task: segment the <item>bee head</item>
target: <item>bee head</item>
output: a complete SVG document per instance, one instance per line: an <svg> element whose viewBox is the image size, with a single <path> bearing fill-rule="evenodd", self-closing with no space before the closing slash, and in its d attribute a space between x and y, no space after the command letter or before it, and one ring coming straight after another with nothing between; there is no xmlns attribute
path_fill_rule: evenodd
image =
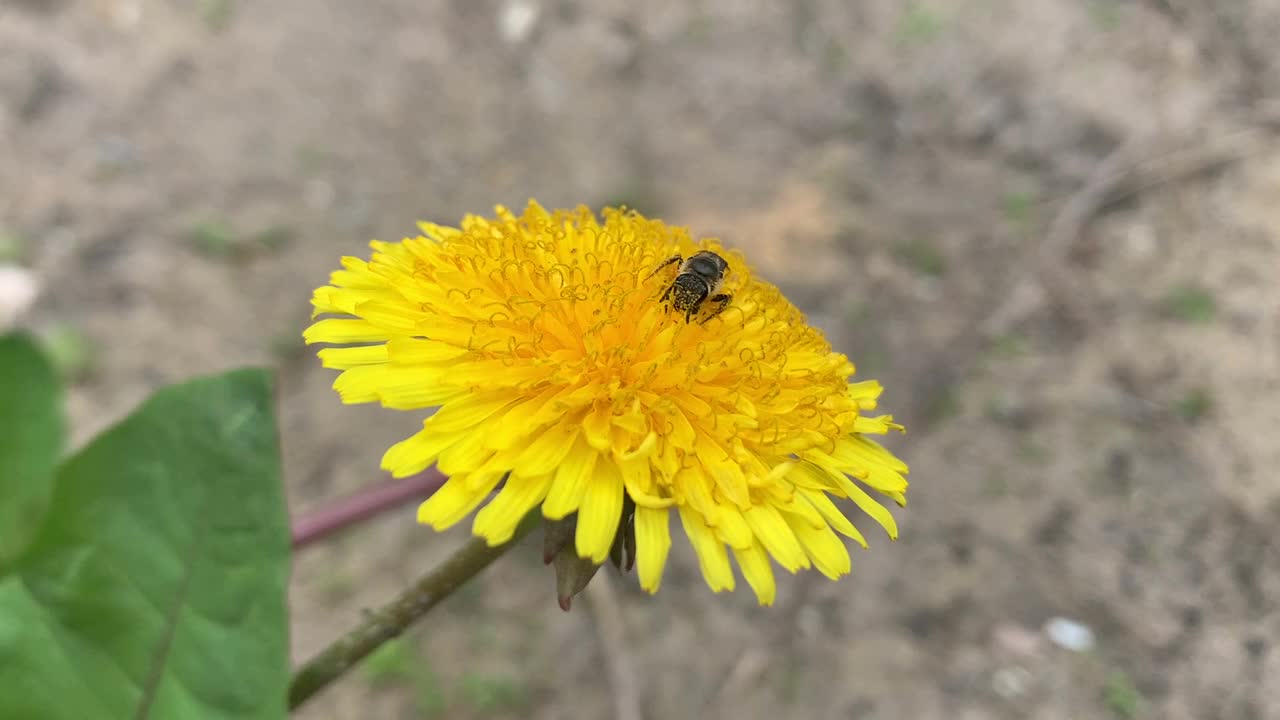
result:
<svg viewBox="0 0 1280 720"><path fill-rule="evenodd" d="M707 280L708 284L715 286L723 279L728 267L727 262L719 255L711 251L704 250L691 255L684 264L683 271L697 275Z"/></svg>

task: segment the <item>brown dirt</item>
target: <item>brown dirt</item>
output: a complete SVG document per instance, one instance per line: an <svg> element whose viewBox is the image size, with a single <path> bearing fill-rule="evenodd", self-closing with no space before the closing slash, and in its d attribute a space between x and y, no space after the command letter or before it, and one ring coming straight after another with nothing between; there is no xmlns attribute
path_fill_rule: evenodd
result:
<svg viewBox="0 0 1280 720"><path fill-rule="evenodd" d="M893 446L912 463L912 507L899 514L904 539L856 556L854 577L834 585L813 574L783 578L776 608L757 609L748 594L712 596L681 541L658 597L618 582L627 652L647 717L1280 719L1279 595L1280 443L1280 143L1272 135L1280 89L1280 5L1267 1L981 0L977 2L543 2L15 0L0 5L0 229L27 239L29 261L47 288L31 323L75 323L100 350L71 398L77 438L89 437L163 383L245 363L279 366L286 470L295 511L376 480L380 452L419 422L414 416L337 404L327 373L297 344L311 290L343 254L362 254L367 238L398 239L419 218L443 220L536 196L547 205L624 201L741 246L870 375L886 381L887 403L912 430ZM560 613L534 548L524 548L443 608L410 638L411 681L359 672L311 706L301 717L609 717L611 688L592 612ZM303 658L461 540L414 526L410 509L297 558L293 595L295 656ZM1153 163L1240 137L1228 159L1188 174L1151 170L1072 230L1047 269L1039 258L1054 217L1119 147ZM1098 647L1082 655L1051 645L1040 628L1059 614L1091 626ZM290 242L220 257L223 236L252 238L271 229ZM518 5L537 10L527 37L504 38L499 19Z"/></svg>

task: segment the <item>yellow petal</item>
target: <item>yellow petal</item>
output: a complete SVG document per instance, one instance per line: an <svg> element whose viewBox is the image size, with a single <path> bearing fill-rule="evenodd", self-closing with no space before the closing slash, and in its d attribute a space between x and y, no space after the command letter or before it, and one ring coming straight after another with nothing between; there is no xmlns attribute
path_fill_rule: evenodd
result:
<svg viewBox="0 0 1280 720"><path fill-rule="evenodd" d="M306 344L322 343L344 344L366 342L384 341L388 339L387 331L364 319L329 318L315 322L303 332L303 336Z"/></svg>
<svg viewBox="0 0 1280 720"><path fill-rule="evenodd" d="M403 300L401 294L384 286L375 288L363 287L352 287L353 273L339 271L332 274L331 283L342 287L320 287L313 293L312 302L313 307L312 318L327 313L350 315L358 315L357 308L363 303L372 301L395 302Z"/></svg>
<svg viewBox="0 0 1280 720"><path fill-rule="evenodd" d="M427 237L436 241L440 241L457 238L462 235L462 231L456 228L440 225L433 223L420 220L417 224L421 232Z"/></svg>
<svg viewBox="0 0 1280 720"><path fill-rule="evenodd" d="M440 471L446 475L453 475L471 472L478 469L493 455L493 451L486 448L483 443L485 433L468 430L462 430L455 433L461 436L459 441L441 452L437 461L437 465Z"/></svg>
<svg viewBox="0 0 1280 720"><path fill-rule="evenodd" d="M719 504L717 513L715 529L718 538L734 549L747 549L756 541L751 528L747 523L742 513L736 506L729 504Z"/></svg>
<svg viewBox="0 0 1280 720"><path fill-rule="evenodd" d="M612 419L613 424L624 429L633 434L642 436L650 433L648 418L642 413L638 400L630 411L615 415Z"/></svg>
<svg viewBox="0 0 1280 720"><path fill-rule="evenodd" d="M666 417L672 424L667 440L677 448L686 452L694 451L697 437L692 425L686 416L677 409L669 413Z"/></svg>
<svg viewBox="0 0 1280 720"><path fill-rule="evenodd" d="M848 384L847 396L858 403L860 408L866 410L875 408L877 398L882 394L883 390L882 384L875 380L869 380Z"/></svg>
<svg viewBox="0 0 1280 720"><path fill-rule="evenodd" d="M580 434L575 440L572 448L556 469L554 480L547 498L542 507L544 517L555 520L561 519L578 510L587 487L596 469L598 454L591 448Z"/></svg>
<svg viewBox="0 0 1280 720"><path fill-rule="evenodd" d="M801 520L790 525L815 567L827 577L834 580L848 573L852 567L846 546L829 526L824 524L817 529L805 521Z"/></svg>
<svg viewBox="0 0 1280 720"><path fill-rule="evenodd" d="M841 485L850 499L861 509L883 527L890 538L896 540L898 536L898 529L894 518L891 513L851 479L844 477Z"/></svg>
<svg viewBox="0 0 1280 720"><path fill-rule="evenodd" d="M504 412L505 423L513 428L513 432L504 433L488 440L488 446L500 450L522 444L525 439L541 428L551 423L570 425L575 424L572 417L556 415L540 420L534 419L548 402L561 390L555 386L514 404Z"/></svg>
<svg viewBox="0 0 1280 720"><path fill-rule="evenodd" d="M687 504L694 510L710 525L716 524L719 510L711 489L712 481L706 475L703 467L697 465L693 467L683 468L678 471L672 483L673 487L684 493L684 498L677 502Z"/></svg>
<svg viewBox="0 0 1280 720"><path fill-rule="evenodd" d="M846 437L837 442L835 450L831 456L843 464L852 465L875 466L881 466L899 473L908 473L908 466L878 443L868 438L854 435Z"/></svg>
<svg viewBox="0 0 1280 720"><path fill-rule="evenodd" d="M465 347L459 347L430 339L407 337L397 337L388 341L387 346L389 355L393 363L409 365L437 364L454 360L468 353Z"/></svg>
<svg viewBox="0 0 1280 720"><path fill-rule="evenodd" d="M374 325L396 334L410 334L414 333L423 314L421 307L416 304L410 304L404 301L396 302L390 302L383 300L370 300L361 303L357 306L354 313L367 320Z"/></svg>
<svg viewBox="0 0 1280 720"><path fill-rule="evenodd" d="M655 453L658 445L658 437L656 432L650 431L635 449L629 452L625 452L619 455L620 460L628 461L639 459L647 461L647 459Z"/></svg>
<svg viewBox="0 0 1280 720"><path fill-rule="evenodd" d="M575 542L578 555L583 558L590 558L595 564L603 563L608 557L618 528L623 502L623 486L620 473L611 460L603 458L596 463L594 475L588 482L578 512Z"/></svg>
<svg viewBox="0 0 1280 720"><path fill-rule="evenodd" d="M636 549L636 564L641 587L651 593L656 593L660 586L664 567L671 545L669 526L669 510L638 506L635 517Z"/></svg>
<svg viewBox="0 0 1280 720"><path fill-rule="evenodd" d="M656 509L667 508L673 504L673 500L653 494L655 489L652 482L652 468L647 458L625 457L615 460L619 467L627 493L637 506L647 507Z"/></svg>
<svg viewBox="0 0 1280 720"><path fill-rule="evenodd" d="M519 450L507 450L494 453L480 465L471 471L471 475L494 473L505 475L514 469L519 456ZM524 473L531 475L536 473Z"/></svg>
<svg viewBox="0 0 1280 720"><path fill-rule="evenodd" d="M491 395L468 395L449 402L425 421L424 427L442 432L451 432L470 428L480 423L511 403L510 397L505 392Z"/></svg>
<svg viewBox="0 0 1280 720"><path fill-rule="evenodd" d="M771 606L776 598L776 582L769 558L763 546L758 542L754 542L746 548L734 548L733 552L744 577L757 596L760 606Z"/></svg>
<svg viewBox="0 0 1280 720"><path fill-rule="evenodd" d="M535 437L519 454L518 465L521 472L529 474L541 474L555 472L571 451L580 431L580 426L572 423L557 423L548 427Z"/></svg>
<svg viewBox="0 0 1280 720"><path fill-rule="evenodd" d="M376 365L386 363L388 358L387 347L384 343L375 345L352 347L334 347L321 349L317 354L322 362L323 367L335 369L347 369L353 367L365 365Z"/></svg>
<svg viewBox="0 0 1280 720"><path fill-rule="evenodd" d="M735 581L725 546L705 523L700 515L694 510L685 506L678 506L682 525L699 560L700 568L706 582L712 591L733 590L735 586Z"/></svg>
<svg viewBox="0 0 1280 720"><path fill-rule="evenodd" d="M796 491L788 501L778 504L778 508L789 517L786 518L790 524L793 519L805 522L816 529L828 526L828 522L815 507L802 496L802 491Z"/></svg>
<svg viewBox="0 0 1280 720"><path fill-rule="evenodd" d="M452 477L436 492L419 506L417 517L419 523L428 525L439 531L449 528L465 517L483 501L502 477L496 474L491 474L480 484L469 483L467 477L463 476Z"/></svg>
<svg viewBox="0 0 1280 720"><path fill-rule="evenodd" d="M843 497L843 492L831 474L811 462L805 462L796 466L792 472L788 474L788 479L795 487L811 490L818 490L835 494Z"/></svg>
<svg viewBox="0 0 1280 720"><path fill-rule="evenodd" d="M387 408L403 410L419 409L437 406L464 395L467 389L441 383L439 371L433 368L400 367L393 364L363 368L354 368L343 373L345 375L363 370L376 371L376 375L372 381L382 405Z"/></svg>
<svg viewBox="0 0 1280 720"><path fill-rule="evenodd" d="M891 430L896 430L903 433L906 429L903 425L893 422L893 415L882 415L876 417L858 416L855 420L852 430L856 433L887 434Z"/></svg>
<svg viewBox="0 0 1280 720"><path fill-rule="evenodd" d="M687 392L676 392L671 396L675 403L690 417L699 417L701 418L710 417L713 411L711 406L699 397Z"/></svg>
<svg viewBox="0 0 1280 720"><path fill-rule="evenodd" d="M786 477L798 464L792 461L784 461L773 466L768 473L763 479L765 485L770 485Z"/></svg>
<svg viewBox="0 0 1280 720"><path fill-rule="evenodd" d="M345 256L340 259L343 270L334 271L330 276L332 285L353 289L386 290L386 282L369 271L368 263L363 259L352 256Z"/></svg>
<svg viewBox="0 0 1280 720"><path fill-rule="evenodd" d="M844 514L840 511L826 494L821 491L803 490L798 493L818 511L834 530L851 538L865 549L869 546L865 538Z"/></svg>
<svg viewBox="0 0 1280 720"><path fill-rule="evenodd" d="M612 408L608 402L597 402L593 408L586 416L583 422L584 435L591 446L599 451L607 451L611 446L609 434L612 414Z"/></svg>
<svg viewBox="0 0 1280 720"><path fill-rule="evenodd" d="M549 474L526 476L513 473L508 477L504 486L495 498L477 513L473 525L473 533L486 539L490 546L500 545L510 540L521 520L545 497L552 478Z"/></svg>
<svg viewBox="0 0 1280 720"><path fill-rule="evenodd" d="M695 448L698 459L714 480L717 488L731 501L744 509L750 505L747 481L740 465L712 440L700 434L697 439Z"/></svg>
<svg viewBox="0 0 1280 720"><path fill-rule="evenodd" d="M385 366L363 365L349 368L340 373L333 383L333 389L338 392L343 403L352 404L379 401L379 394L385 375Z"/></svg>
<svg viewBox="0 0 1280 720"><path fill-rule="evenodd" d="M794 573L803 567L809 567L808 559L794 534L777 509L770 505L754 505L744 513L746 521L763 545L783 567Z"/></svg>
<svg viewBox="0 0 1280 720"><path fill-rule="evenodd" d="M665 480L669 480L679 473L681 466L681 456L672 444L659 437L651 461L652 466L656 470L656 474Z"/></svg>
<svg viewBox="0 0 1280 720"><path fill-rule="evenodd" d="M436 461L440 453L461 440L464 435L457 433L433 433L424 429L393 445L384 453L381 463L382 469L389 471L396 479L413 475L424 470Z"/></svg>

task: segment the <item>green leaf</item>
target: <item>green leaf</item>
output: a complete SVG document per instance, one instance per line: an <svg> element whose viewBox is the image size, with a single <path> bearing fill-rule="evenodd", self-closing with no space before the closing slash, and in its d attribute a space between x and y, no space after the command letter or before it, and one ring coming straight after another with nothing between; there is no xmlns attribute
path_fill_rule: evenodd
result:
<svg viewBox="0 0 1280 720"><path fill-rule="evenodd" d="M285 718L288 677L286 593L289 545L269 376L262 370L242 370L161 390L125 421L104 433L59 469L48 518L12 575L0 580L0 717L81 720L88 718Z"/></svg>
<svg viewBox="0 0 1280 720"><path fill-rule="evenodd" d="M52 489L54 472L62 450L64 430L61 412L61 389L54 370L33 340L23 335L0 336L0 574L6 571L25 549L38 529L44 516Z"/></svg>

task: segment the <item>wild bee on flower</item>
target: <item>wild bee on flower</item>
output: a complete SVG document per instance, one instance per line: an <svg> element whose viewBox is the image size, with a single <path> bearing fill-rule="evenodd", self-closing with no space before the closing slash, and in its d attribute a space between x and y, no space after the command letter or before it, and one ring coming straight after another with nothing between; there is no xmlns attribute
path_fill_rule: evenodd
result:
<svg viewBox="0 0 1280 720"><path fill-rule="evenodd" d="M576 592L597 567L624 550L646 591L658 591L671 545L670 521L676 518L691 542L708 586L718 592L736 587L732 559L763 605L775 602L774 562L789 572L811 567L833 579L849 573L852 561L840 534L865 547L866 540L835 501L860 510L896 539L896 519L871 492L905 506L907 465L869 437L903 429L890 415L872 415L883 387L875 380L850 381L855 369L776 287L755 275L745 260L713 238L694 239L686 229L619 209L546 210L533 201L520 215L500 207L493 218L468 215L457 228L422 222L422 234L396 243L373 241L369 260L349 256L312 298L318 320L304 333L307 342L335 344L318 352L324 366L342 371L333 386L347 403L377 402L398 410L437 409L416 433L387 449L381 465L395 477L408 477L434 465L450 479L419 508L418 520L441 531L473 515L472 531L495 546L510 541L525 514L537 510L549 525L548 558L581 561L560 600ZM715 333L697 329L731 305L740 320ZM677 271L659 298L652 277L675 266ZM671 322L672 311L683 313L685 322Z"/></svg>
<svg viewBox="0 0 1280 720"><path fill-rule="evenodd" d="M675 310L684 312L686 322L690 322L695 315L699 313L706 301L717 305L699 324L704 324L725 310L733 299L731 294L719 292L723 285L728 269L728 262L711 250L699 250L686 260L677 254L663 262L650 276L651 277L674 264L680 263L678 273L659 301L669 302Z"/></svg>

